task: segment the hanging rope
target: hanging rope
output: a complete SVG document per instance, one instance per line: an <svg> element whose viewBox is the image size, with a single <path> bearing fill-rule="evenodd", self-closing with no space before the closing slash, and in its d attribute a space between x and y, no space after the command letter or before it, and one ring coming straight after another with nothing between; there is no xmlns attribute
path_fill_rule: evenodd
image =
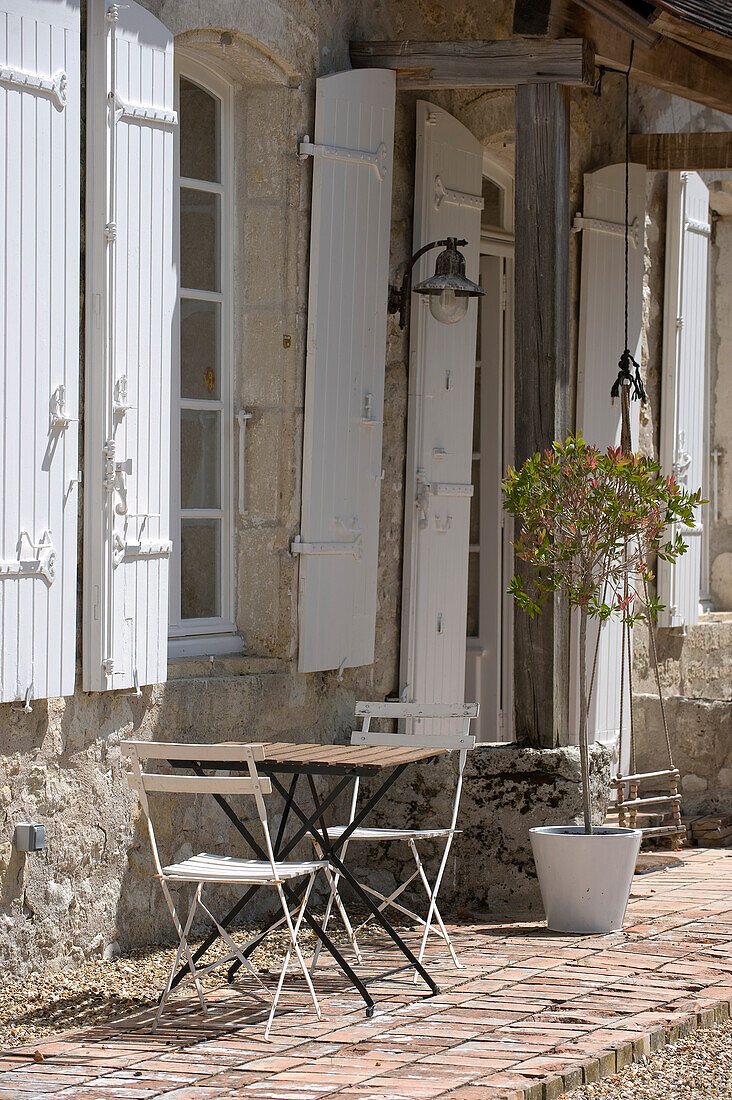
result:
<svg viewBox="0 0 732 1100"><path fill-rule="evenodd" d="M630 775L622 776L620 764L616 781L618 797L618 819L621 826L625 825L625 813L629 811L629 825L634 828L638 811L646 808L656 810L665 803L671 803L674 824L641 829L645 836L666 835L676 844L685 831L681 821L680 798L678 793L679 773L673 763L670 737L662 690L654 625L648 616L649 647L658 693L668 761L668 770L651 773L637 774L633 696L632 655L632 633L630 624L624 615L621 634L621 652L619 740L622 750L626 683L628 703ZM618 374L611 390L612 399L621 398L621 450L623 454L632 454L632 441L630 407L631 399L646 403L647 398L642 380L640 367L629 349L629 266L630 186L629 169L630 99L630 74L633 58L633 42L625 78L625 197L624 272L624 349L618 364ZM645 797L640 794L639 783L649 779L667 779L669 786L669 795ZM599 646L598 632L589 694L591 697ZM624 598L627 606L629 582L626 574L624 581ZM648 580L644 577L645 604L649 607Z"/></svg>
<svg viewBox="0 0 732 1100"><path fill-rule="evenodd" d="M611 391L612 400L621 396L621 412L622 422L621 447L624 454L629 454L631 450L629 396L631 390L633 398L645 404L647 399L641 376L640 367L629 349L629 155L630 72L632 67L634 43L632 41L629 64L625 76L625 218L624 249L624 349L619 361L619 372Z"/></svg>

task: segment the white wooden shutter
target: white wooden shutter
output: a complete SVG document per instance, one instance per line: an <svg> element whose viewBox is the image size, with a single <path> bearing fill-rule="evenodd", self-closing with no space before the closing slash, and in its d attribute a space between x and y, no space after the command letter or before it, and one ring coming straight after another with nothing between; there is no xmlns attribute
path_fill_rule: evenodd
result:
<svg viewBox="0 0 732 1100"><path fill-rule="evenodd" d="M133 1L106 9L101 0L91 0L89 12L87 271L87 326L85 471L84 690L127 688L166 680L168 603L171 332L176 294L173 237L174 129L173 36L157 19Z"/></svg>
<svg viewBox="0 0 732 1100"><path fill-rule="evenodd" d="M668 179L668 186L661 427L661 463L665 474L673 474L682 487L693 492L702 486L704 456L704 408L707 340L707 299L708 251L710 234L708 189L697 173L671 172ZM689 549L673 566L658 561L658 591L665 608L660 621L664 626L689 626L698 622L702 557L702 515L699 507L694 527L680 529Z"/></svg>
<svg viewBox="0 0 732 1100"><path fill-rule="evenodd" d="M587 442L603 450L609 445L620 446L621 416L619 400L611 401L610 391L618 372L618 362L624 346L624 264L625 164L613 164L584 175L583 215L575 224L582 232L580 304L578 351L577 426ZM601 630L594 685L588 718L589 739L615 744L619 728L622 623L610 619ZM646 168L634 163L629 167L629 219L631 228L629 252L629 348L637 362L641 363ZM575 613L572 621L574 644L572 650L571 728L576 738L579 722L578 638L579 618ZM598 622L589 621L587 645L587 674L589 683L597 642ZM638 445L639 402L631 401L631 432L634 449Z"/></svg>
<svg viewBox="0 0 732 1100"><path fill-rule="evenodd" d="M466 317L453 325L440 324L432 317L426 298L413 294L411 315L401 667L401 680L409 699L424 702L457 703L463 701L466 655L467 588L477 310L477 299L471 299ZM482 146L460 122L439 107L421 100L417 104L413 250L447 236L468 239L463 249L467 277L478 282L482 199ZM414 283L433 273L437 250L432 250L415 265Z"/></svg>
<svg viewBox="0 0 732 1100"><path fill-rule="evenodd" d="M317 80L312 198L301 533L291 549L299 554L299 669L305 672L373 663L376 607L383 406L396 77L392 71L363 69L330 75Z"/></svg>
<svg viewBox="0 0 732 1100"><path fill-rule="evenodd" d="M3 246L0 267L0 575L0 702L73 694L75 673L78 482L78 380L80 45L79 0L0 0L0 240Z"/></svg>

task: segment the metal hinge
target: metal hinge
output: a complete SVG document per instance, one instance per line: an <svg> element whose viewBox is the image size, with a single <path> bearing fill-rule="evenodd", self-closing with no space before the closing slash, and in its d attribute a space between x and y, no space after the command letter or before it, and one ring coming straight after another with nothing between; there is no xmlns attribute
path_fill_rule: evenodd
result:
<svg viewBox="0 0 732 1100"><path fill-rule="evenodd" d="M388 158L387 147L382 141L374 152L311 143L309 135L306 135L299 145L299 159L303 160L309 156L366 166L374 169L380 181L384 180L387 170Z"/></svg>
<svg viewBox="0 0 732 1100"><path fill-rule="evenodd" d="M507 309L508 299L508 282L507 275L504 271L502 275L501 292L501 307L503 312Z"/></svg>
<svg viewBox="0 0 732 1100"><path fill-rule="evenodd" d="M351 555L357 560L361 560L363 551L361 534L360 534L350 542L316 542L310 543L302 542L300 536L296 537L291 545L291 554L316 555Z"/></svg>
<svg viewBox="0 0 732 1100"><path fill-rule="evenodd" d="M168 540L139 540L135 542L126 542L118 535L114 536L114 559L113 563L115 568L127 560L158 557L170 557L172 550L172 542Z"/></svg>
<svg viewBox="0 0 732 1100"><path fill-rule="evenodd" d="M434 182L434 194L433 198L435 210L439 210L443 203L476 210L482 210L484 206L484 199L480 196L448 188L444 184L440 175L436 175Z"/></svg>
<svg viewBox="0 0 732 1100"><path fill-rule="evenodd" d="M690 218L685 219L684 227L686 231L693 232L709 238L711 235L711 226L708 222Z"/></svg>
<svg viewBox="0 0 732 1100"><path fill-rule="evenodd" d="M178 123L178 117L176 112L165 108L130 104L115 93L110 92L108 96L108 103L111 121L116 123L123 119L139 122L148 122L168 127L176 127Z"/></svg>
<svg viewBox="0 0 732 1100"><path fill-rule="evenodd" d="M61 109L65 109L67 102L67 78L65 70L59 70L52 76L46 77L36 73L16 68L11 66L3 65L0 69L0 83L26 90L43 93L50 95Z"/></svg>
<svg viewBox="0 0 732 1100"><path fill-rule="evenodd" d="M572 227L572 232L576 233L586 229L594 230L603 233L623 237L625 236L625 228L624 224L596 218L587 218L581 215L576 215ZM638 248L640 237L640 228L638 216L628 225L628 239L634 248Z"/></svg>
<svg viewBox="0 0 732 1100"><path fill-rule="evenodd" d="M51 531L46 529L35 544L26 530L21 530L18 539L18 559L12 559L0 560L0 580L6 579L39 576L50 586L55 579L57 554L53 544ZM24 541L35 554L32 558L21 558Z"/></svg>

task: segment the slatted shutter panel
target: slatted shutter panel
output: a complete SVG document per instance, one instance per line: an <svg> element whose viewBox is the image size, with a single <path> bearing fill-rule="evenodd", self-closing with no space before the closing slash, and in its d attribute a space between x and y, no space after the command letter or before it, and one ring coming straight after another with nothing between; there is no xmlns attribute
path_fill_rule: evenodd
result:
<svg viewBox="0 0 732 1100"><path fill-rule="evenodd" d="M673 474L683 488L695 492L702 484L704 460L704 408L707 340L707 297L709 230L709 191L698 173L669 173L667 220L661 427L661 463L665 474ZM698 622L702 557L702 517L700 507L694 527L680 529L689 549L673 566L658 561L658 596L666 609L659 619L664 626L690 626Z"/></svg>
<svg viewBox="0 0 732 1100"><path fill-rule="evenodd" d="M334 74L317 80L313 178L304 434L301 536L291 547L299 556L299 669L303 672L371 664L374 657L383 406L395 102L395 77L393 71L365 69Z"/></svg>
<svg viewBox="0 0 732 1100"><path fill-rule="evenodd" d="M619 399L612 403L610 391L618 372L618 364L624 341L624 263L625 165L614 164L584 175L583 217L575 224L582 229L580 305L578 352L577 425L586 441L602 449L620 445L621 419ZM588 719L589 738L614 744L619 731L622 623L610 619L601 630L593 692ZM629 170L629 217L631 229L629 253L629 347L636 361L641 363L646 167L634 163ZM579 620L576 614L572 623L575 642L572 654L571 729L576 732L579 726L578 634ZM597 643L598 623L588 622L587 661L589 683ZM631 402L631 431L634 448L638 445L639 402Z"/></svg>
<svg viewBox="0 0 732 1100"><path fill-rule="evenodd" d="M433 319L426 299L413 294L411 314L401 671L401 678L409 699L427 703L457 703L463 700L466 657L467 588L472 451L472 429L476 348L477 300L471 299L466 317L449 326ZM413 250L449 235L469 241L464 252L467 277L478 282L482 199L482 147L476 138L450 114L426 101L417 101L417 118ZM436 251L432 251L415 264L414 283L433 273Z"/></svg>
<svg viewBox="0 0 732 1100"><path fill-rule="evenodd" d="M106 9L100 0L92 0L90 11L88 118L89 122L87 236L87 329L85 493L84 689L89 690L128 688L166 680L168 604L171 334L176 294L173 240L174 127L173 38L167 28L135 2Z"/></svg>
<svg viewBox="0 0 732 1100"><path fill-rule="evenodd" d="M80 12L78 0L0 0L0 219L3 261L0 265L0 533L0 702L73 694L75 673L78 482L78 383L80 47Z"/></svg>

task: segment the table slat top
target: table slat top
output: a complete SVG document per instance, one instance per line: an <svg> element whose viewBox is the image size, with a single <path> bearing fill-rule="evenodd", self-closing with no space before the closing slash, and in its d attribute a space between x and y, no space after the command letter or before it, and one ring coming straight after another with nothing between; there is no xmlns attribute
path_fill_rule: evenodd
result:
<svg viewBox="0 0 732 1100"><path fill-rule="evenodd" d="M426 760L443 754L446 750L441 747L424 747L412 744L403 746L371 746L278 742L264 742L265 758L264 764L270 763L275 764L279 763L343 767L361 767L365 766L374 768L391 767Z"/></svg>
<svg viewBox="0 0 732 1100"><path fill-rule="evenodd" d="M402 746L344 745L331 744L257 741L252 743L264 750L264 760L259 760L258 767L262 770L281 765L290 771L300 765L305 769L340 771L380 770L431 759L444 754L448 750L440 746L420 746L413 743ZM222 742L201 745L200 763L205 767L221 767L229 764L241 766L241 760L230 754L232 748L242 748L243 742ZM170 759L181 760L180 745L171 745ZM186 744L185 759L194 759L197 746Z"/></svg>

